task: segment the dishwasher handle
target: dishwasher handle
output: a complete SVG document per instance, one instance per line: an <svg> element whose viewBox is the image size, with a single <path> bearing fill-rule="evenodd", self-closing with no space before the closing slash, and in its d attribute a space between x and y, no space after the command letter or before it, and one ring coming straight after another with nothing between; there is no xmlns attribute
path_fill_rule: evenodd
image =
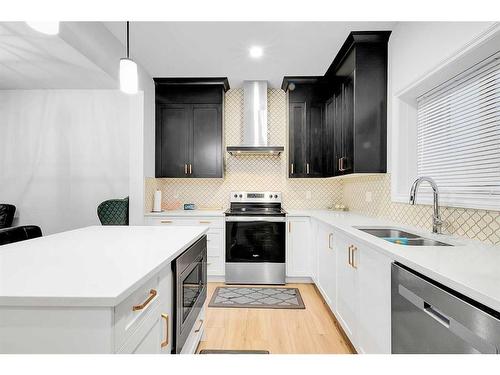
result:
<svg viewBox="0 0 500 375"><path fill-rule="evenodd" d="M422 311L448 329L454 334L475 348L481 353L494 354L499 354L496 345L487 341L456 320L448 316L402 285L398 284L398 291L400 295Z"/></svg>
<svg viewBox="0 0 500 375"><path fill-rule="evenodd" d="M448 328L450 327L450 318L428 303L424 301L423 302L424 306L423 307L423 311L437 321L443 325Z"/></svg>

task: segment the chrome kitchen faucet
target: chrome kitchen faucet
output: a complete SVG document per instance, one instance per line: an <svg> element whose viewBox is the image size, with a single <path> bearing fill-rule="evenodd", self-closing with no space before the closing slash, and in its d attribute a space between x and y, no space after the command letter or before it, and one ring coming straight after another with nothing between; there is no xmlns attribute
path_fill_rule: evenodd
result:
<svg viewBox="0 0 500 375"><path fill-rule="evenodd" d="M414 206L416 202L417 191L419 186L421 182L426 181L430 184L433 190L433 226L432 233L441 233L441 227L443 222L440 216L439 207L439 191L436 182L432 178L423 176L416 179L413 184L410 191L410 198L409 203Z"/></svg>

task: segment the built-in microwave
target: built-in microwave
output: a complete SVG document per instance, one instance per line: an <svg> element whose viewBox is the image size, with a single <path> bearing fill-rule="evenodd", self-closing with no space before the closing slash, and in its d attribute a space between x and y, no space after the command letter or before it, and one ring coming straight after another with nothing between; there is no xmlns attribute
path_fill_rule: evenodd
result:
<svg viewBox="0 0 500 375"><path fill-rule="evenodd" d="M174 261L172 264L174 279L174 340L172 353L180 353L201 311L207 295L207 241L206 236L204 236L194 244Z"/></svg>

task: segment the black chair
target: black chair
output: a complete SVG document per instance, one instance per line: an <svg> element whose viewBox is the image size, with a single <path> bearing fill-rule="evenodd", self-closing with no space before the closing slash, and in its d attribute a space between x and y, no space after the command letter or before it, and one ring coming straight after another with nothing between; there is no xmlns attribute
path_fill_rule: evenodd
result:
<svg viewBox="0 0 500 375"><path fill-rule="evenodd" d="M42 236L42 232L40 227L32 225L27 225L25 226L21 226L9 228L0 229L0 245L3 245L13 243L30 239L40 237Z"/></svg>
<svg viewBox="0 0 500 375"><path fill-rule="evenodd" d="M13 205L9 204L0 204L0 229L7 228L11 227L16 209L17 208Z"/></svg>

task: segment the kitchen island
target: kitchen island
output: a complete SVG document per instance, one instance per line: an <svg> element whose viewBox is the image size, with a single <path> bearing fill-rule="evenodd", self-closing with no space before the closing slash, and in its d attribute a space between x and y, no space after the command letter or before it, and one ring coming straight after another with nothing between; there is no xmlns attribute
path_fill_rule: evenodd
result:
<svg viewBox="0 0 500 375"><path fill-rule="evenodd" d="M8 245L0 247L0 353L170 353L172 338L171 319L173 310L171 262L197 241L204 236L208 228L202 227L93 226Z"/></svg>

